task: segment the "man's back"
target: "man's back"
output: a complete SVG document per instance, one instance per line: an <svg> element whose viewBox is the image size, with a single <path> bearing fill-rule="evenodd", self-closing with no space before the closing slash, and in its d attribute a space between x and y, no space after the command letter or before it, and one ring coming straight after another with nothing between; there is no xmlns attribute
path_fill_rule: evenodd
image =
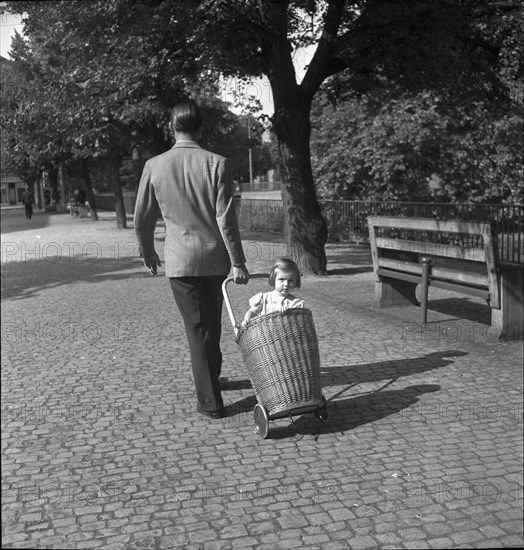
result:
<svg viewBox="0 0 524 550"><path fill-rule="evenodd" d="M135 226L139 232L146 219L139 213L144 210L145 191L149 185L153 187L154 196L166 224L165 262L167 277L223 275L228 273L232 262L236 265L242 261L241 247L233 201L234 186L227 171L226 158L203 149L195 141L180 141L170 150L149 160L144 168L135 214ZM227 250L231 250L231 260ZM148 207L155 207L152 202Z"/></svg>

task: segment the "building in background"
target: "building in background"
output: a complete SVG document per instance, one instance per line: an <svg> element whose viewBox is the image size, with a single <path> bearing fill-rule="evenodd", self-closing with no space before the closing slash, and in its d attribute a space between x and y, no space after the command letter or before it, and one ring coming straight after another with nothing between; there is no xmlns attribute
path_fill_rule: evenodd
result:
<svg viewBox="0 0 524 550"><path fill-rule="evenodd" d="M6 173L2 170L0 173L0 197L1 199L0 204L2 207L7 206L13 206L22 205L22 194L26 186L26 183L22 181L19 177L13 174Z"/></svg>

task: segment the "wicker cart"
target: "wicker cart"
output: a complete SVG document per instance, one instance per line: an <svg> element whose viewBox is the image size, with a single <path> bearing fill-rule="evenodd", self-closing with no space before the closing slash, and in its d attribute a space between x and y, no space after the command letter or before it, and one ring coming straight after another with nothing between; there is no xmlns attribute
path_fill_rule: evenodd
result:
<svg viewBox="0 0 524 550"><path fill-rule="evenodd" d="M327 422L328 418L327 402L321 391L318 341L311 311L303 308L295 308L282 313L276 312L253 318L244 329L236 322L227 291L227 286L233 279L228 277L223 284L223 292L226 305L236 336L236 341L241 351L258 402L254 409L255 432L263 438L267 437L269 429L269 421L294 415L313 412L321 422Z"/></svg>

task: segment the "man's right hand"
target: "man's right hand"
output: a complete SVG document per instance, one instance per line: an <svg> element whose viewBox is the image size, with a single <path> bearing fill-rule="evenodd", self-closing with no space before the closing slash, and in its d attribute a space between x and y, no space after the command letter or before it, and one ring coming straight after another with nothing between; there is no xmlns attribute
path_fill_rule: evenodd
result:
<svg viewBox="0 0 524 550"><path fill-rule="evenodd" d="M248 281L250 276L248 271L246 267L244 266L240 266L242 267L233 267L233 280L235 284L247 284Z"/></svg>

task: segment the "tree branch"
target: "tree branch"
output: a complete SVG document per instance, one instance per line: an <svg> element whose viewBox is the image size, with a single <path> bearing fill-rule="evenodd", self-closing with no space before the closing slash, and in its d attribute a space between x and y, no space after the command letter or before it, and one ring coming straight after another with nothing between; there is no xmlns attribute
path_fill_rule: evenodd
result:
<svg viewBox="0 0 524 550"><path fill-rule="evenodd" d="M301 86L307 96L312 97L318 89L326 77L326 65L329 64L330 58L337 36L345 4L344 0L330 0L322 33L317 48L303 80Z"/></svg>

